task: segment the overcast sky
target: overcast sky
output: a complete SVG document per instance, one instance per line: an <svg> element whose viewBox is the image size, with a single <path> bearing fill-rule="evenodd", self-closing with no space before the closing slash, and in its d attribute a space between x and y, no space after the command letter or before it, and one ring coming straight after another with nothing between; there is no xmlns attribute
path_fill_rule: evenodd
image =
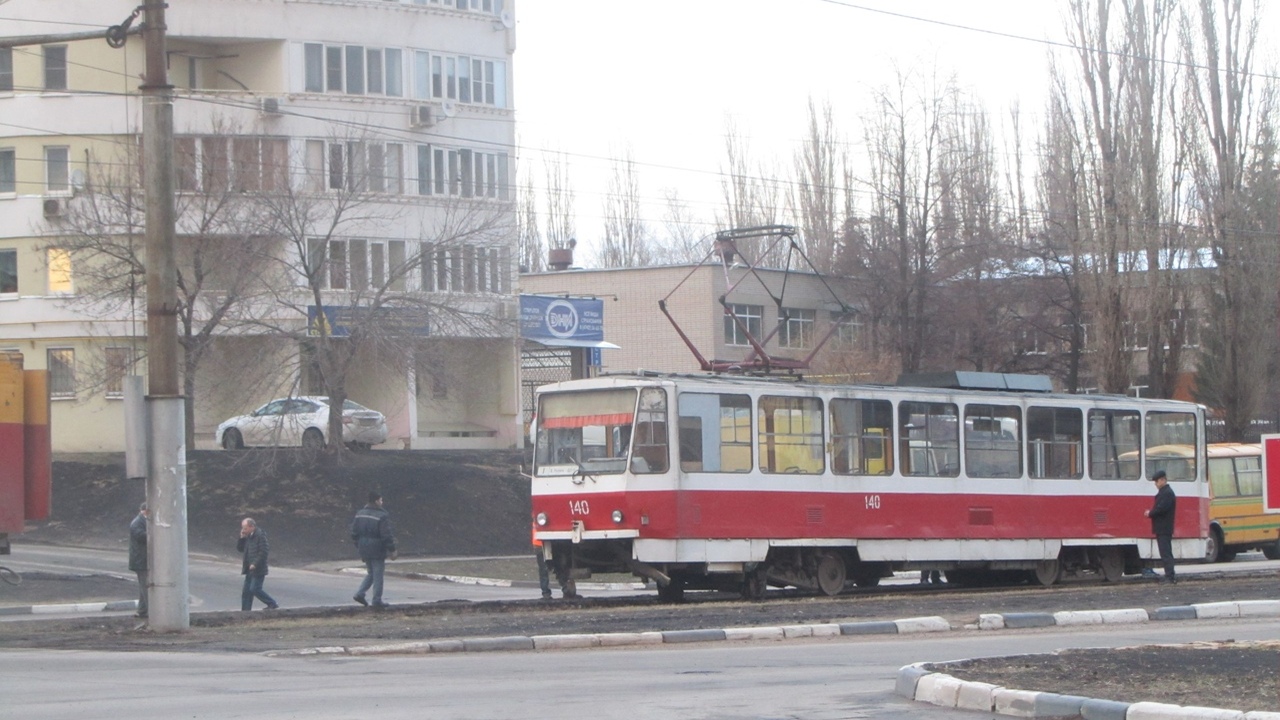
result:
<svg viewBox="0 0 1280 720"><path fill-rule="evenodd" d="M630 151L639 166L641 193L649 202L645 218L656 228L661 222L660 197L674 187L708 223L720 200L720 169L725 165L724 134L730 120L749 141L753 157L774 159L787 173L805 126L808 101L830 102L857 154L861 150L858 117L865 109L869 89L889 82L897 69L952 75L1000 117L1018 100L1028 127L1039 126L1051 46L1041 40L1063 41L1062 0L564 0L523 0L516 5L515 101L522 163L541 177L544 151L565 152L576 197L578 240L590 247L602 232L601 207L613 159ZM1263 34L1262 43L1273 44L1277 34Z"/></svg>

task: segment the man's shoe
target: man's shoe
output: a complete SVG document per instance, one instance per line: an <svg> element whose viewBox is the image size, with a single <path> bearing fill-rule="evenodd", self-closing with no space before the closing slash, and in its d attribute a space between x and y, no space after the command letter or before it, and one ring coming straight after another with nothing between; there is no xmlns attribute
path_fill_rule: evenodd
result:
<svg viewBox="0 0 1280 720"><path fill-rule="evenodd" d="M269 611L271 611L278 610L280 606L277 604L272 604L265 607L264 610Z"/></svg>
<svg viewBox="0 0 1280 720"><path fill-rule="evenodd" d="M353 600L357 603L363 606L367 606L369 604L364 596L360 595L353 596Z"/></svg>
<svg viewBox="0 0 1280 720"><path fill-rule="evenodd" d="M371 603L371 607L378 609L383 609L389 607L389 604L381 601L375 601Z"/></svg>

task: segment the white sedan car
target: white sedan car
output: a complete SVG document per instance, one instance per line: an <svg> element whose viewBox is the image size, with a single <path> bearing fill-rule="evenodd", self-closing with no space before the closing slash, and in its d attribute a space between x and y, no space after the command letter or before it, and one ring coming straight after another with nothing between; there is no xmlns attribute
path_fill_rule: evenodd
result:
<svg viewBox="0 0 1280 720"><path fill-rule="evenodd" d="M219 424L215 434L215 442L224 449L237 449L245 447L277 447L300 446L306 448L321 448L328 444L329 398L318 396L300 396L273 400L249 414L234 417ZM355 449L367 449L373 445L385 442L388 432L384 414L346 399L343 409L343 441Z"/></svg>

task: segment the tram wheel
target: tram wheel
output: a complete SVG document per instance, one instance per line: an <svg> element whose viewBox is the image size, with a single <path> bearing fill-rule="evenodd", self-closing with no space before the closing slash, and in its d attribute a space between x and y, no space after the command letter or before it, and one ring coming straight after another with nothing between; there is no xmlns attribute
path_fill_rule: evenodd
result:
<svg viewBox="0 0 1280 720"><path fill-rule="evenodd" d="M742 590L742 598L749 600L763 600L768 587L767 579L768 575L767 568L760 566L755 570L746 574L744 578Z"/></svg>
<svg viewBox="0 0 1280 720"><path fill-rule="evenodd" d="M818 587L826 596L834 596L843 591L847 579L845 563L841 557L832 553L824 553L818 557L816 577Z"/></svg>
<svg viewBox="0 0 1280 720"><path fill-rule="evenodd" d="M665 603L674 604L682 603L684 599L685 584L683 580L678 578L673 577L667 585L660 585L657 587L659 600Z"/></svg>
<svg viewBox="0 0 1280 720"><path fill-rule="evenodd" d="M1056 559L1038 561L1034 572L1035 578L1038 583L1045 587L1052 586L1060 580L1062 576L1062 569L1060 561Z"/></svg>
<svg viewBox="0 0 1280 720"><path fill-rule="evenodd" d="M1102 575L1107 582L1119 582L1122 578L1124 573L1125 563L1124 557L1121 551L1116 548L1102 548L1099 553L1098 562L1100 569Z"/></svg>

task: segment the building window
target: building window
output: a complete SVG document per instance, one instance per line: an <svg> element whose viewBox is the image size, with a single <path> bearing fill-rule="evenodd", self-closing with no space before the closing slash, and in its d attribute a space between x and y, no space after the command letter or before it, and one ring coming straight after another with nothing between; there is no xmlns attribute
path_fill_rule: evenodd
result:
<svg viewBox="0 0 1280 720"><path fill-rule="evenodd" d="M63 45L43 46L44 90L66 90L68 86L67 73L67 46Z"/></svg>
<svg viewBox="0 0 1280 720"><path fill-rule="evenodd" d="M12 148L2 148L0 151L0 194L9 194L16 193L16 151Z"/></svg>
<svg viewBox="0 0 1280 720"><path fill-rule="evenodd" d="M403 51L393 48L370 48L352 45L341 46L325 45L318 43L304 43L304 90L308 92L331 92L361 95L369 94L399 97L404 95Z"/></svg>
<svg viewBox="0 0 1280 720"><path fill-rule="evenodd" d="M845 348L851 348L855 346L862 332L862 322L860 316L855 312L848 313L833 311L831 315L831 321L836 327L833 337L834 345Z"/></svg>
<svg viewBox="0 0 1280 720"><path fill-rule="evenodd" d="M12 48L0 48L0 92L12 92L14 88L13 81L13 61Z"/></svg>
<svg viewBox="0 0 1280 720"><path fill-rule="evenodd" d="M105 389L107 398L118 399L124 397L123 379L131 373L133 362L133 349L128 347L109 347L104 350L105 370Z"/></svg>
<svg viewBox="0 0 1280 720"><path fill-rule="evenodd" d="M50 397L56 399L74 399L76 393L75 382L75 365L74 350L69 348L49 348L47 352L47 368L49 375L49 387Z"/></svg>
<svg viewBox="0 0 1280 720"><path fill-rule="evenodd" d="M48 291L49 295L60 294L70 294L74 292L71 257L70 251L65 249L52 248L47 251L48 279Z"/></svg>
<svg viewBox="0 0 1280 720"><path fill-rule="evenodd" d="M762 334L762 328L763 306L746 304L731 304L727 307L732 313L726 311L724 315L724 335L726 344L734 346L750 346L748 335L752 338L760 338Z"/></svg>
<svg viewBox="0 0 1280 720"><path fill-rule="evenodd" d="M200 137L180 137L175 139L176 185L179 192L197 192L216 193L229 189L236 192L279 191L288 187L288 140L281 138L204 136Z"/></svg>
<svg viewBox="0 0 1280 720"><path fill-rule="evenodd" d="M783 316L779 318L782 324L779 337L780 346L785 348L800 349L812 347L814 339L814 327L816 316L816 311L811 309L783 308Z"/></svg>
<svg viewBox="0 0 1280 720"><path fill-rule="evenodd" d="M64 193L70 191L69 178L69 147L47 147L44 149L46 178L46 191L50 193Z"/></svg>
<svg viewBox="0 0 1280 720"><path fill-rule="evenodd" d="M17 251L13 249L0 250L0 294L16 294L18 291L17 274Z"/></svg>

